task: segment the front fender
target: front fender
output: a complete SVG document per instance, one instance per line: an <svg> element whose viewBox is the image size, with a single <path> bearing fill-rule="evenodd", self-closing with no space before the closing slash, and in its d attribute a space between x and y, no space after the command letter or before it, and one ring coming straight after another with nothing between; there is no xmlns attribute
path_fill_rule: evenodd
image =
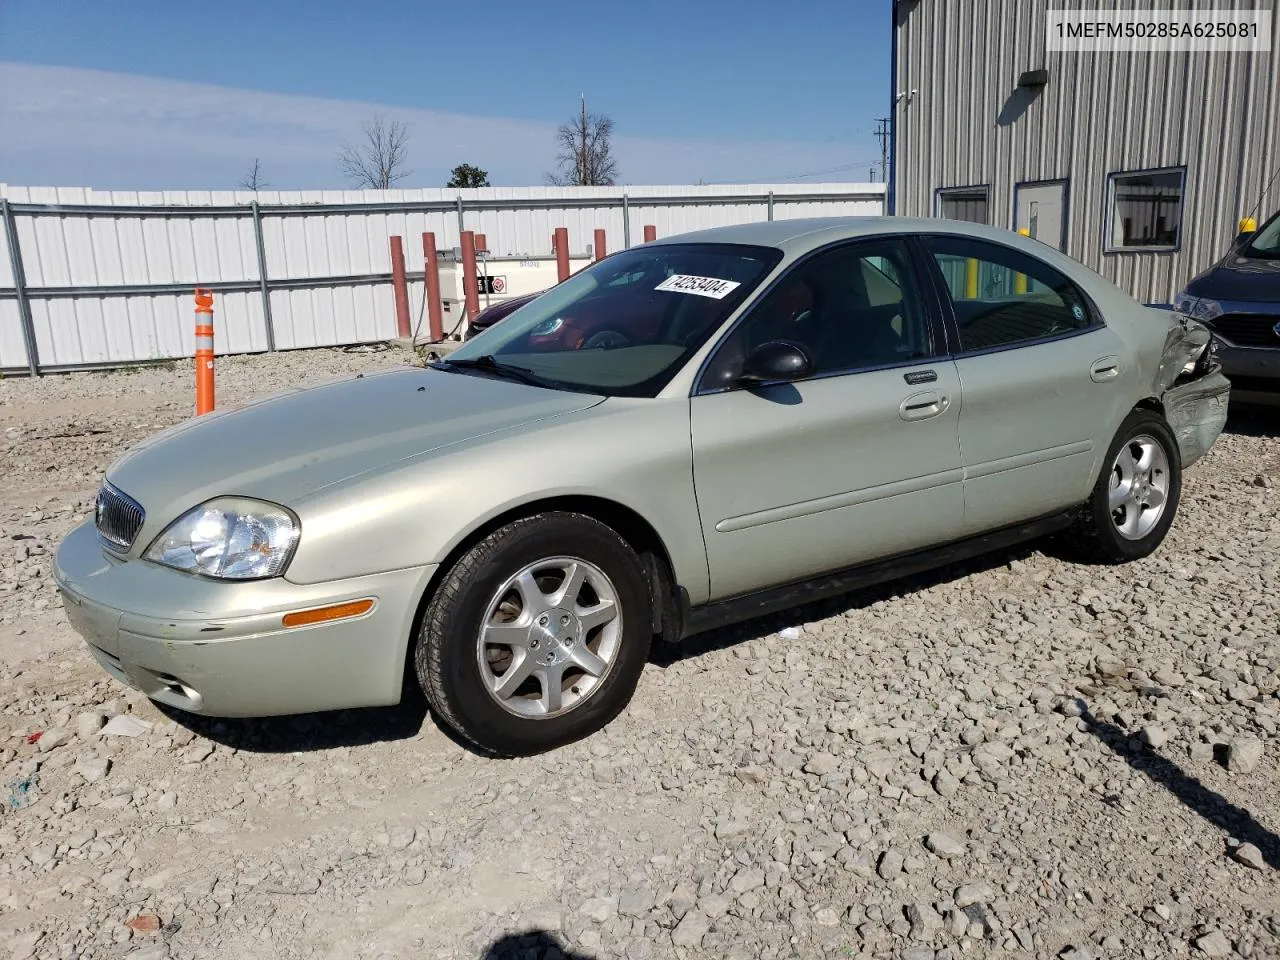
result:
<svg viewBox="0 0 1280 960"><path fill-rule="evenodd" d="M587 410L464 443L412 463L395 464L333 488L318 491L293 505L303 527L298 550L285 576L293 582L306 583L444 561L461 542L495 518L538 501L564 497L587 496L617 503L644 518L657 533L670 557L677 582L687 588L694 603L704 599L708 586L707 563L694 491L688 397L667 399L612 398Z"/></svg>

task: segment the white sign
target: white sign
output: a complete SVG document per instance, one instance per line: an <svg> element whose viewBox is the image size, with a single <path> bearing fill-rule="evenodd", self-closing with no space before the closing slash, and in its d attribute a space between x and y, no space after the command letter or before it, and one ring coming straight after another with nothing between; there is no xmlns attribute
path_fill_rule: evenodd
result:
<svg viewBox="0 0 1280 960"><path fill-rule="evenodd" d="M740 282L715 278L677 274L667 278L654 289L654 290L687 293L717 299L722 299L739 286Z"/></svg>
<svg viewBox="0 0 1280 960"><path fill-rule="evenodd" d="M1250 8L1230 9L1210 6L1198 9L1053 9L1048 12L1046 27L1047 49L1051 51L1082 52L1151 52L1202 51L1224 53L1272 50L1272 10Z"/></svg>

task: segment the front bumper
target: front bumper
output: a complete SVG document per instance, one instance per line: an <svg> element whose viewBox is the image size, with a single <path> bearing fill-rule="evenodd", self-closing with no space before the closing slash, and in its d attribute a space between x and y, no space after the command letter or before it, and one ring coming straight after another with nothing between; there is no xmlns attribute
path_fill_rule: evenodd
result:
<svg viewBox="0 0 1280 960"><path fill-rule="evenodd" d="M1206 454L1224 428L1227 418L1229 397L1232 393L1231 384L1220 370L1214 369L1202 377L1172 386L1162 396L1166 417L1178 443L1182 466L1189 466Z"/></svg>
<svg viewBox="0 0 1280 960"><path fill-rule="evenodd" d="M72 626L84 637L94 658L114 677L159 702L195 713L226 717L269 716L354 707L390 705L400 700L407 652L418 603L436 566L430 565L331 582L301 585L280 578L240 583L213 581L137 560L122 560L104 551L91 521L73 530L60 545L54 561L54 577ZM371 597L376 605L361 617L284 629L282 614Z"/></svg>
<svg viewBox="0 0 1280 960"><path fill-rule="evenodd" d="M1267 402L1280 403L1280 348L1235 346L1219 339L1217 356L1225 375L1232 381L1233 389L1232 394L1233 400L1249 402Z"/></svg>

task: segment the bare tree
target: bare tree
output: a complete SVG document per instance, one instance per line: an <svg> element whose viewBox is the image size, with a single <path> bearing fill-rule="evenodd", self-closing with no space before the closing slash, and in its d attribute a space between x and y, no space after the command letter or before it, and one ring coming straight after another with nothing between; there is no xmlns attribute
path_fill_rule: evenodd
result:
<svg viewBox="0 0 1280 960"><path fill-rule="evenodd" d="M549 183L562 186L602 186L616 184L617 164L612 154L611 137L615 126L608 115L588 113L582 97L579 115L570 122L559 127L557 133L559 152L557 156L557 170L546 175Z"/></svg>
<svg viewBox="0 0 1280 960"><path fill-rule="evenodd" d="M252 165L249 170L237 185L242 188L256 192L266 188L270 185L263 178L261 170L260 159L255 157Z"/></svg>
<svg viewBox="0 0 1280 960"><path fill-rule="evenodd" d="M338 164L343 175L359 188L388 189L411 174L405 167L407 157L408 127L403 121L395 120L388 122L379 113L363 124L364 142L354 146L345 144L338 154Z"/></svg>

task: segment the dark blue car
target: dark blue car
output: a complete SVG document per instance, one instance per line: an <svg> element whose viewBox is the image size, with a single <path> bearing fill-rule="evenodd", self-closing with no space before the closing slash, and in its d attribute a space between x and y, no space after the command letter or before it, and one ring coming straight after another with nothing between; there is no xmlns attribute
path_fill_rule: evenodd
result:
<svg viewBox="0 0 1280 960"><path fill-rule="evenodd" d="M1223 371L1232 383L1231 401L1280 403L1280 211L1254 232L1239 235L1225 258L1193 279L1174 301L1174 309L1204 323L1212 329L1218 342L1217 352Z"/></svg>

